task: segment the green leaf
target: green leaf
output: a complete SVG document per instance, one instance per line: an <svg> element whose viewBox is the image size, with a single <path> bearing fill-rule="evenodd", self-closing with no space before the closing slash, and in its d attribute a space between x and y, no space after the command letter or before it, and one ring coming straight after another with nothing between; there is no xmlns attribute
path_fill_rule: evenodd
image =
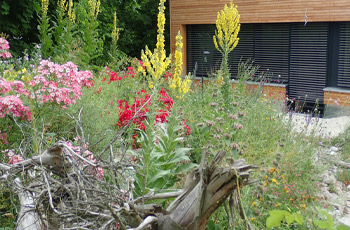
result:
<svg viewBox="0 0 350 230"><path fill-rule="evenodd" d="M281 216L291 215L291 213L287 211L283 210L273 210L268 212L270 213L268 214L273 215L283 215Z"/></svg>
<svg viewBox="0 0 350 230"><path fill-rule="evenodd" d="M4 15L8 15L10 10L10 6L5 2L2 3L0 9L1 7L1 14Z"/></svg>
<svg viewBox="0 0 350 230"><path fill-rule="evenodd" d="M175 150L175 156L178 156L187 155L187 153L193 148L179 148Z"/></svg>
<svg viewBox="0 0 350 230"><path fill-rule="evenodd" d="M198 166L197 164L191 163L188 163L180 165L176 168L175 173L176 174L178 174L187 172Z"/></svg>
<svg viewBox="0 0 350 230"><path fill-rule="evenodd" d="M153 190L156 189L156 190L159 189L165 189L165 185L167 184L168 179L166 179L162 177L163 178L159 178L155 181L151 183L148 183L148 188Z"/></svg>
<svg viewBox="0 0 350 230"><path fill-rule="evenodd" d="M213 220L209 220L207 226L208 230L215 230L215 222Z"/></svg>
<svg viewBox="0 0 350 230"><path fill-rule="evenodd" d="M164 141L163 138L159 138L158 141L160 149L165 152L166 150L166 146Z"/></svg>
<svg viewBox="0 0 350 230"><path fill-rule="evenodd" d="M173 159L168 162L168 163L173 164L178 163L184 161L190 161L189 157L187 156L177 156L179 157L174 157Z"/></svg>
<svg viewBox="0 0 350 230"><path fill-rule="evenodd" d="M313 223L315 226L321 229L332 229L333 225L329 225L331 224L327 221L318 220L314 220Z"/></svg>
<svg viewBox="0 0 350 230"><path fill-rule="evenodd" d="M176 138L173 142L179 143L178 142L184 139L184 137L180 137Z"/></svg>
<svg viewBox="0 0 350 230"><path fill-rule="evenodd" d="M168 170L157 170L157 173L155 175L151 175L154 176L147 182L150 184L154 182L158 179L167 175L172 171Z"/></svg>
<svg viewBox="0 0 350 230"><path fill-rule="evenodd" d="M288 215L285 215L285 218L288 225L292 224L293 223L295 218L293 217L295 216L289 213Z"/></svg>
<svg viewBox="0 0 350 230"><path fill-rule="evenodd" d="M283 212L279 212L283 210L273 210L269 212L270 214L266 221L266 227L269 228L277 227L281 225L281 222L284 217L285 216Z"/></svg>
<svg viewBox="0 0 350 230"><path fill-rule="evenodd" d="M152 150L151 155L152 160L157 160L161 157L165 156L166 154L164 152L158 151L153 151ZM155 163L157 162L152 162Z"/></svg>
<svg viewBox="0 0 350 230"><path fill-rule="evenodd" d="M296 222L300 225L304 224L303 223L303 217L298 213L294 213L294 218Z"/></svg>
<svg viewBox="0 0 350 230"><path fill-rule="evenodd" d="M345 225L339 225L335 228L338 230L350 230L350 227Z"/></svg>

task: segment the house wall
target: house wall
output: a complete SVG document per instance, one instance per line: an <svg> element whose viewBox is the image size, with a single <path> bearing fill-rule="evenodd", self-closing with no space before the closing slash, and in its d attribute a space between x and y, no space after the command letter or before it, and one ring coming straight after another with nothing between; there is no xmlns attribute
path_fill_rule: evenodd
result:
<svg viewBox="0 0 350 230"><path fill-rule="evenodd" d="M286 0L234 0L234 4L238 5L238 10L240 14L240 19L241 23L266 23L289 22L315 22L323 22L350 21L350 0ZM170 0L170 25L171 51L175 52L175 38L179 30L184 38L183 41L184 45L182 50L186 51L186 25L193 24L215 24L218 12L223 8L225 4L229 4L230 0ZM332 92L324 91L324 104L339 104L338 99L342 105L350 106L350 92ZM186 67L187 59L185 51L183 60L184 66L184 72L187 72ZM278 88L271 91L277 91L276 96L282 91Z"/></svg>
<svg viewBox="0 0 350 230"><path fill-rule="evenodd" d="M350 90L342 90L337 88L333 88L329 87L324 89L324 103L329 105L346 106L350 106Z"/></svg>
<svg viewBox="0 0 350 230"><path fill-rule="evenodd" d="M290 0L234 0L234 4L238 5L238 10L241 16L240 19L241 23L264 23L287 22L304 22L306 17L308 22L350 21L350 4L349 0ZM175 38L179 30L180 30L185 42L186 24L215 24L218 12L223 8L225 4L229 4L230 0L169 0L170 6L171 51L175 52ZM186 45L184 41L184 50L186 50ZM186 63L186 57L184 57L184 63Z"/></svg>
<svg viewBox="0 0 350 230"><path fill-rule="evenodd" d="M270 99L280 100L284 100L287 96L286 85L282 84L265 83L264 85L254 82L246 82L245 85L246 90L253 92L259 89L263 96ZM195 79L194 84L196 86L201 87L201 79ZM236 87L237 84L234 80L232 83L232 88ZM209 83L209 80L204 80L203 85L204 83L204 85Z"/></svg>

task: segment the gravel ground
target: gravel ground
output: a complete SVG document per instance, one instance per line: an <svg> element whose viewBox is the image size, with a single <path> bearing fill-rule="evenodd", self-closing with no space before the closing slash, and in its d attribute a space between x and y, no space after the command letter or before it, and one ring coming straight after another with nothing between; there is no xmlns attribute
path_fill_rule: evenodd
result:
<svg viewBox="0 0 350 230"><path fill-rule="evenodd" d="M311 117L310 115L294 113L290 113L286 118L287 121L291 120L293 124L294 130L298 132L305 132L308 134L313 133L318 136L325 138L333 138L337 136L346 130L350 125L350 114L348 115L332 116L323 118Z"/></svg>

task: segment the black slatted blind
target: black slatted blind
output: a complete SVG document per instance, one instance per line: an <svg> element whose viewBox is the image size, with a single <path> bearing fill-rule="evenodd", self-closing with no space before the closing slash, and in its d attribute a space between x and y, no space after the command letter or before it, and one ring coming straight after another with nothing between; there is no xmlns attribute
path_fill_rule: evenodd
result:
<svg viewBox="0 0 350 230"><path fill-rule="evenodd" d="M216 71L220 68L222 60L222 54L216 50L213 40L215 33L216 25L187 25L187 68L188 72L193 72L196 62L197 64L197 76L208 76ZM232 77L237 76L237 68L240 61L246 61L254 58L254 26L251 24L241 25L241 29L238 36L239 36L240 40L237 46L229 55L229 66Z"/></svg>
<svg viewBox="0 0 350 230"><path fill-rule="evenodd" d="M338 87L346 88L350 88L350 23L348 22L340 23L339 49L339 53L338 72Z"/></svg>
<svg viewBox="0 0 350 230"><path fill-rule="evenodd" d="M295 98L299 100L304 100L308 103L313 103L318 99L321 105L323 102L323 89L328 86L335 86L341 88L350 89L350 22L337 22L333 23L309 23L305 26L304 23L286 23L242 24L239 36L240 40L237 47L229 54L229 66L232 77L237 76L237 69L239 62L246 62L248 58L254 60L255 64L260 66L260 71L266 71L272 75L272 80L278 81L287 84L290 98ZM213 36L215 33L215 25L187 25L187 63L188 71L193 71L196 62L198 63L197 76L207 76L219 69L221 65L222 55L215 48L213 41Z"/></svg>
<svg viewBox="0 0 350 230"><path fill-rule="evenodd" d="M187 68L188 72L193 72L197 62L197 69L196 76L207 76L219 69L221 64L221 55L215 48L213 41L213 36L215 33L215 25L187 25Z"/></svg>
<svg viewBox="0 0 350 230"><path fill-rule="evenodd" d="M294 24L291 26L290 57L290 68L289 91L290 97L313 103L319 98L319 103L323 103L323 90L326 86L327 64L327 52L328 30L328 24L324 23L308 23L305 27L304 24Z"/></svg>
<svg viewBox="0 0 350 230"><path fill-rule="evenodd" d="M289 24L257 24L255 30L255 52L254 59L256 64L260 66L260 71L266 71L270 74L271 80L278 81L287 82L289 74L289 43L290 35Z"/></svg>
<svg viewBox="0 0 350 230"><path fill-rule="evenodd" d="M240 31L238 35L239 39L240 39L238 44L234 50L229 54L229 64L230 72L234 79L237 75L238 69L238 64L241 62L245 62L250 59L251 60L255 59L254 58L254 25L252 24L242 24L241 27Z"/></svg>

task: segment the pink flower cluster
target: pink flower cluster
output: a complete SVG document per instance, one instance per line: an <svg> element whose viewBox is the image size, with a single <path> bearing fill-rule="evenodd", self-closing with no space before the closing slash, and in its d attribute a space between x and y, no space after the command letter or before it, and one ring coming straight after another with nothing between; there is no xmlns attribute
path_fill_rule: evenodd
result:
<svg viewBox="0 0 350 230"><path fill-rule="evenodd" d="M0 57L4 58L5 59L12 57L12 54L7 50L10 48L9 44L7 40L1 37L0 38Z"/></svg>
<svg viewBox="0 0 350 230"><path fill-rule="evenodd" d="M104 175L104 171L103 170L100 166L96 167L94 167L90 165L84 161L80 160L79 158L75 158L76 162L81 163L84 165L82 166L86 166L88 170L88 172L95 176L100 180L102 180ZM96 163L96 160L93 155L87 148L89 146L85 146L86 148L86 149L83 155L81 153L81 147L79 146L75 146L69 141L66 142L66 143L68 147L69 147L73 150L78 154L83 156L84 157L88 158L89 161L93 163ZM76 141L80 139L81 138L77 137L75 139Z"/></svg>
<svg viewBox="0 0 350 230"><path fill-rule="evenodd" d="M23 82L19 81L15 81L11 82L1 77L0 78L0 95L5 95L11 92L12 91L18 95L9 95L0 97L0 118L4 117L8 115L12 114L13 117L17 117L24 120L28 120L31 121L32 117L32 115L29 109L29 107L23 105L23 101L19 98L21 94L28 96L29 94L27 90L26 90Z"/></svg>
<svg viewBox="0 0 350 230"><path fill-rule="evenodd" d="M9 159L8 165L9 164L15 164L20 162L23 161L23 157L20 155L15 154L13 150L5 149L7 150L2 151L2 153L6 154L6 155Z"/></svg>
<svg viewBox="0 0 350 230"><path fill-rule="evenodd" d="M31 121L32 119L32 115L30 111L29 107L23 105L23 104L22 100L18 97L13 95L8 95L10 96L0 97L0 118L2 118L6 116L7 115L12 114L13 117L17 117L21 119Z"/></svg>
<svg viewBox="0 0 350 230"><path fill-rule="evenodd" d="M28 90L25 89L25 86L23 82L21 81L8 81L5 79L1 77L0 78L0 94L6 94L13 90L17 93L18 97L21 93L22 94L26 96L29 96L29 94Z"/></svg>
<svg viewBox="0 0 350 230"><path fill-rule="evenodd" d="M41 103L51 102L55 102L64 108L67 108L67 105L75 104L77 99L80 99L82 87L93 87L93 74L89 71L79 71L76 65L72 62L68 62L62 65L57 64L46 60L42 60L38 69L38 74L28 83L35 89L34 97L38 99Z"/></svg>

